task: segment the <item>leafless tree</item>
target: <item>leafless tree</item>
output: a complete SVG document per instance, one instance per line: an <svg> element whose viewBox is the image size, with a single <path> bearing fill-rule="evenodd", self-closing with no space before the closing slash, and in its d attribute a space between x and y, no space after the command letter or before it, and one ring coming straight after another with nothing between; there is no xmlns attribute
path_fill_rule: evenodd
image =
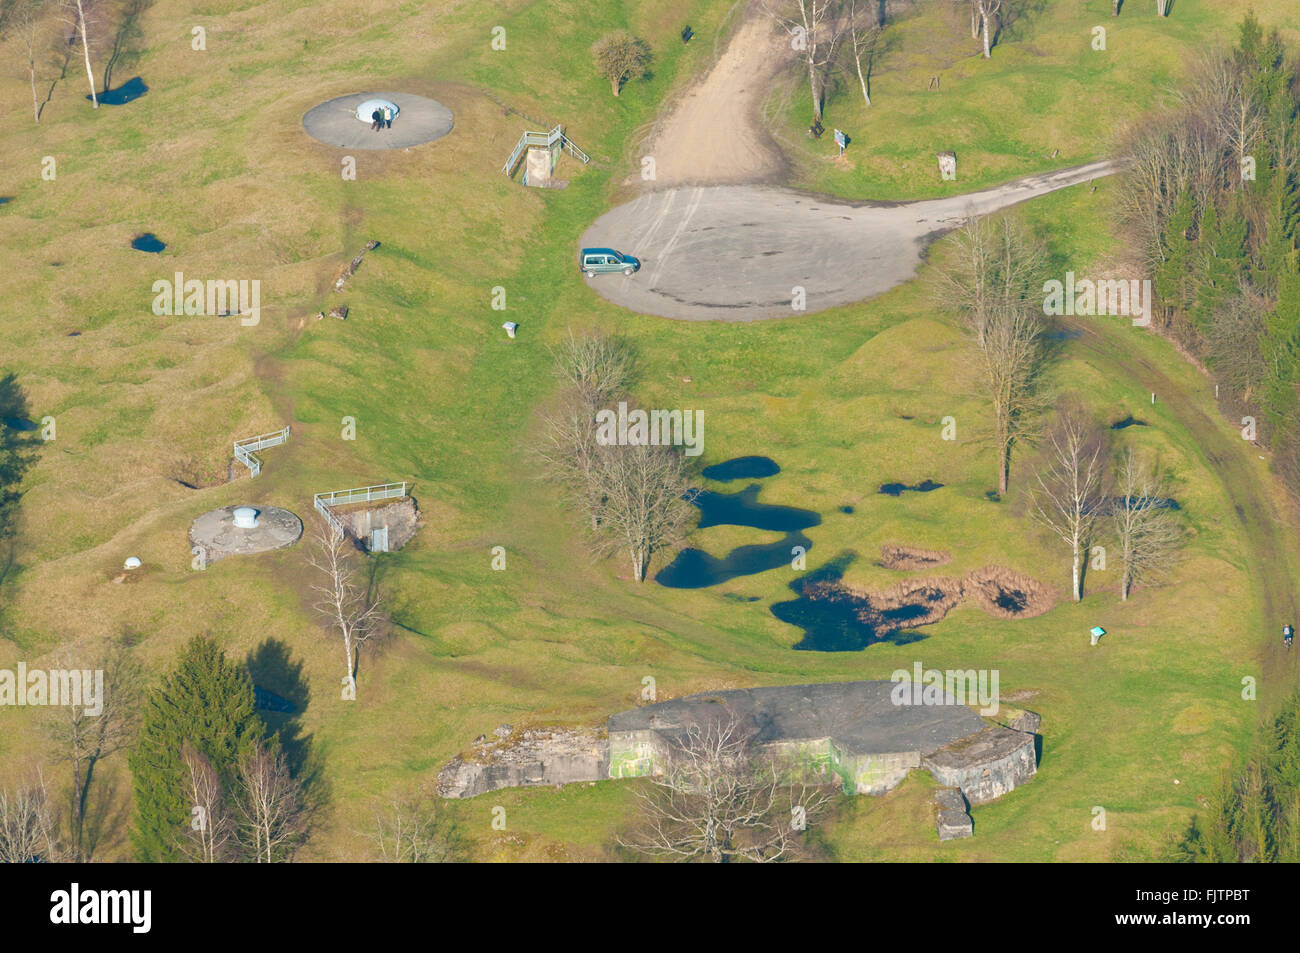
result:
<svg viewBox="0 0 1300 953"><path fill-rule="evenodd" d="M236 798L236 836L258 863L282 862L291 859L294 850L305 835L307 814L300 784L292 775L283 752L258 744L239 764L239 792Z"/></svg>
<svg viewBox="0 0 1300 953"><path fill-rule="evenodd" d="M790 36L793 49L799 53L807 70L814 117L818 122L823 118L824 80L826 71L835 58L835 53L843 35L842 0L763 0L763 6L768 15Z"/></svg>
<svg viewBox="0 0 1300 953"><path fill-rule="evenodd" d="M5 32L16 37L22 48L23 69L29 81L33 104L34 122L40 123L41 105L37 89L37 73L43 54L47 49L49 20L47 16L48 0L15 0L2 19Z"/></svg>
<svg viewBox="0 0 1300 953"><path fill-rule="evenodd" d="M982 388L991 403L995 422L999 494L1007 493L1011 452L1015 444L1029 434L1034 414L1040 404L1035 385L1043 360L1041 284L1037 282L1044 254L1015 220L1005 215L997 219L973 218L954 238L956 250L948 266L936 272L936 290L940 301L955 307L960 320L975 347Z"/></svg>
<svg viewBox="0 0 1300 953"><path fill-rule="evenodd" d="M628 389L636 375L636 362L632 349L626 340L597 331L577 335L570 328L564 339L552 351L558 376L575 390L594 408L606 407Z"/></svg>
<svg viewBox="0 0 1300 953"><path fill-rule="evenodd" d="M983 58L991 58L991 47L994 34L997 28L994 24L1000 22L999 18L1005 6L1014 0L954 0L958 5L967 7L970 17L971 38L975 39L982 38Z"/></svg>
<svg viewBox="0 0 1300 953"><path fill-rule="evenodd" d="M849 37L850 47L865 104L869 109L871 102L869 88L866 76L870 75L883 31L883 26L878 19L873 20L859 8L859 0L849 0L847 33ZM865 72L862 65L865 59L867 66Z"/></svg>
<svg viewBox="0 0 1300 953"><path fill-rule="evenodd" d="M72 858L78 861L89 860L94 848L86 838L86 822L96 770L104 759L128 746L135 737L144 680L143 669L126 647L119 644L110 648L95 661L92 670L103 671L103 691L98 714L89 714L83 705L67 705L56 709L56 719L51 726L56 745L57 757L70 763L72 776L69 803L69 850ZM59 667L66 669L76 668L71 657L65 653L60 660Z"/></svg>
<svg viewBox="0 0 1300 953"><path fill-rule="evenodd" d="M220 778L209 760L186 742L182 751L182 761L186 770L186 793L190 801L192 815L188 838L181 840L181 847L194 861L202 863L219 863L234 860L234 822L227 805L226 793Z"/></svg>
<svg viewBox="0 0 1300 953"><path fill-rule="evenodd" d="M34 861L58 861L63 859L57 837L55 814L49 800L43 775L38 771L33 781L19 783L14 790L0 789L0 863L26 863Z"/></svg>
<svg viewBox="0 0 1300 953"><path fill-rule="evenodd" d="M598 531L606 496L599 470L596 413L602 406L593 402L589 394L576 385L565 389L541 415L540 435L533 449L541 464L540 474L560 487L567 503L582 516L591 531Z"/></svg>
<svg viewBox="0 0 1300 953"><path fill-rule="evenodd" d="M1263 316L1271 310L1273 303L1253 291L1243 290L1225 300L1213 315L1206 331L1207 356L1216 377L1247 406L1255 404L1268 373L1268 365L1261 349L1261 338L1264 328Z"/></svg>
<svg viewBox="0 0 1300 953"><path fill-rule="evenodd" d="M592 48L599 74L610 82L612 93L618 97L621 87L625 82L642 77L647 73L652 53L645 41L625 31L616 31L602 37Z"/></svg>
<svg viewBox="0 0 1300 953"><path fill-rule="evenodd" d="M1089 550L1098 519L1103 509L1106 450L1104 435L1091 417L1077 404L1065 403L1059 408L1054 425L1048 431L1042 468L1036 475L1037 485L1031 496L1030 509L1037 520L1053 532L1070 547L1072 562L1072 597L1077 603L1082 597L1082 577L1084 560Z"/></svg>
<svg viewBox="0 0 1300 953"><path fill-rule="evenodd" d="M755 747L753 731L734 718L726 715L690 727L671 743L656 772L647 778L649 788L635 790L640 803L639 826L619 843L638 852L681 860L769 862L798 859L807 825L825 812L834 791L828 779L787 763Z"/></svg>
<svg viewBox="0 0 1300 953"><path fill-rule="evenodd" d="M634 579L639 583L645 580L651 558L657 553L674 547L684 536L694 510L686 500L690 491L684 457L679 448L669 446L615 445L597 447L594 476L604 497L600 513L600 525L594 539L597 551L608 554L622 551L629 556Z"/></svg>
<svg viewBox="0 0 1300 953"><path fill-rule="evenodd" d="M1121 599L1127 602L1133 585L1144 578L1154 578L1166 572L1176 557L1183 538L1182 528L1166 501L1166 488L1158 476L1134 452L1132 448L1127 448L1121 456L1118 469L1117 497L1112 514L1114 530L1120 546L1122 560Z"/></svg>
<svg viewBox="0 0 1300 953"><path fill-rule="evenodd" d="M452 861L455 856L454 836L448 822L436 809L432 797L420 795L406 800L395 799L374 811L375 826L368 836L375 846L380 861L388 863L440 863Z"/></svg>
<svg viewBox="0 0 1300 953"><path fill-rule="evenodd" d="M379 631L384 621L379 597L370 586L364 586L358 580L359 571L355 563L355 548L347 535L334 529L324 518L317 517L308 563L318 572L320 581L310 587L317 595L315 606L326 627L339 635L345 652L346 678L354 687L360 647Z"/></svg>
<svg viewBox="0 0 1300 953"><path fill-rule="evenodd" d="M60 0L64 19L68 25L71 37L80 39L93 107L97 109L99 104L95 85L90 52L91 40L90 35L95 26L99 0Z"/></svg>

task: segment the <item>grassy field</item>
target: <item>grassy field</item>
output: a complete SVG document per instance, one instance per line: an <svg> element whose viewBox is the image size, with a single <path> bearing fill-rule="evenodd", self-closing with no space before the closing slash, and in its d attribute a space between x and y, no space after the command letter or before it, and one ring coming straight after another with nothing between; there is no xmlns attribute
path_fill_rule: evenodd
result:
<svg viewBox="0 0 1300 953"><path fill-rule="evenodd" d="M1007 501L988 502L994 467L989 424L960 335L920 281L866 304L757 325L677 323L623 313L589 291L572 266L577 237L608 205L632 167L629 149L664 102L707 66L739 11L714 0L409 4L210 4L194 15L165 0L144 12L139 50L114 75L143 77L151 92L133 104L91 111L72 68L34 129L21 81L0 84L5 267L0 278L6 361L30 396L30 417L55 416L59 431L29 479L14 570L4 580L0 667L129 634L153 669L164 669L191 634L209 631L240 657L272 637L287 642L312 692L301 722L324 757L334 793L332 815L306 851L314 860L357 856L370 802L429 783L442 763L499 724L594 724L637 702L643 676L654 676L661 698L705 689L886 676L900 666L999 668L1002 688L1044 715L1044 757L1033 783L975 812L975 839L939 846L929 819L929 777L915 776L886 798L852 800L823 836L839 859L1144 859L1187 817L1254 728L1255 706L1240 700L1240 677L1258 673L1263 624L1229 497L1202 445L1136 380L1064 343L1049 386L1079 391L1100 417L1145 419L1118 438L1159 452L1195 538L1171 583L1119 604L1114 571L1090 573L1087 599L1010 624L962 607L914 643L850 653L793 652L802 633L771 615L798 574L779 569L696 592L629 583L623 565L596 560L527 455L537 407L555 388L548 348L572 326L626 334L643 360L636 394L645 406L703 409L707 421L704 466L748 453L773 456L783 472L763 482L762 500L817 510L809 568L845 561L847 582L876 589L905 577L874 565L883 542L951 550L947 575L1002 564L1066 591L1067 555L1023 515L1024 464L1015 463ZM1142 112L1206 36L1228 39L1245 4L1183 1L1167 24L1134 10L1111 30L1109 65L1090 65L1086 31L1106 4L1054 4L982 62L967 37L925 19L899 27L900 48L883 59L873 109L842 170L812 154L794 81L768 103L796 158L796 185L867 198L948 194L932 170L937 148L957 149L962 189L1105 154L1108 130ZM306 517L318 490L409 479L427 524L409 547L376 560L398 629L378 653L363 658L357 702L339 701L340 649L313 624L302 547L191 571L186 528L200 512L239 501L285 506ZM450 806L478 859L605 858L633 803L626 785L500 792ZM340 177L340 153L304 136L299 119L317 102L365 88L407 90L440 99L457 117L448 138L407 152L359 154L357 181ZM1055 194L1024 209L1076 271L1108 265L1111 182ZM151 283L179 269L188 276L261 279L262 324L151 315ZM564 191L525 190L498 171L521 131L559 120L594 162L561 161ZM655 75L614 99L589 65L591 42L624 26L649 40ZM1100 330L1117 351L1142 357L1212 407L1205 381L1165 343L1115 319ZM290 443L265 452L261 477L192 491L177 483L224 479L231 440L293 423ZM10 773L49 752L35 718L0 710L0 770ZM693 533L689 544L715 554L780 536L721 526ZM341 296L327 292L337 270L370 238L381 240ZM930 495L879 496L881 482L941 481ZM157 258L127 247L144 230L169 243ZM140 555L146 570L124 585L113 582L126 555ZM342 301L349 320L315 322L315 311ZM193 23L208 25L208 53L189 49ZM1280 20L1283 2L1253 4L1266 25ZM1113 634L1090 650L1086 629L1100 623ZM940 440L940 419L956 417L959 440ZM507 831L489 828L491 806L507 808ZM926 78L943 68L942 95L925 94ZM489 569L495 545L507 548L507 571ZM830 104L829 123L852 101L849 88ZM38 177L45 155L57 158L57 180ZM356 441L341 440L342 417L357 419ZM492 288L505 288L508 311L491 310ZM494 25L506 27L507 50L490 48ZM1094 806L1107 809L1107 831L1092 830ZM698 39L683 47L677 33L689 21Z"/></svg>

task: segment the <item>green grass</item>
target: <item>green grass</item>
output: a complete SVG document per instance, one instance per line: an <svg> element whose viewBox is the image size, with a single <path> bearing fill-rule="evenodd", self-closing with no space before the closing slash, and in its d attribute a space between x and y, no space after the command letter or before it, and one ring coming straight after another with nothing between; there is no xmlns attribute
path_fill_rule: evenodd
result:
<svg viewBox="0 0 1300 953"><path fill-rule="evenodd" d="M178 42L194 16L165 1L147 13L138 70L152 89L140 105L88 111L73 78L61 83L37 131L17 108L0 120L16 169L37 169L42 155L59 156L57 182L0 172L10 264L0 281L17 370L35 416L56 415L60 438L46 448L24 501L20 567L6 583L0 665L136 630L149 665L160 670L194 631L210 631L241 657L269 636L289 641L313 689L303 724L323 753L334 792L334 814L308 850L317 859L353 856L368 801L428 783L447 759L499 724L595 724L638 701L643 676L655 677L661 698L705 689L884 676L919 659L928 667L999 668L1002 692L1037 691L1024 705L1044 714L1044 761L1033 783L975 812L976 838L940 847L929 815L930 779L916 775L887 798L850 800L825 836L840 859L1103 859L1147 856L1192 810L1254 726L1254 707L1239 700L1240 676L1253 673L1260 625L1224 489L1196 441L1136 381L1066 349L1049 386L1080 391L1099 415L1147 419L1120 438L1155 450L1173 474L1194 540L1175 578L1120 605L1111 573L1093 573L1085 602L1012 624L963 607L912 645L833 655L791 651L801 634L769 613L797 576L784 568L696 592L627 583L622 565L596 560L527 457L537 407L555 388L547 347L573 326L626 334L643 359L636 395L644 405L705 411L705 465L750 453L774 456L783 472L764 482L763 501L817 509L809 569L854 552L846 581L876 589L902 577L873 565L883 542L951 550L949 574L1000 563L1065 590L1066 554L1023 515L1024 460L1018 457L1008 500L990 504L994 453L963 340L918 282L860 306L749 326L672 322L624 313L589 291L572 266L575 243L627 175L629 148L664 99L707 65L731 5L703 0L589 5L564 1L369 10L351 5L213 4L207 57ZM1223 39L1232 23L1187 0L1168 25L1125 14L1110 45L1136 44L1155 72L1140 70L1129 52L1107 72L1056 40L1099 17L1095 0L1083 15L1053 4L1034 33L999 46L990 64L970 58L925 20L901 26L902 48L885 59L872 115L846 172L801 161L797 184L862 197L948 194L931 172L938 128L961 157L960 189L1103 155L1107 125L1137 116L1206 30ZM241 500L286 506L307 517L313 491L410 479L427 523L410 547L378 560L389 607L403 628L362 666L358 702L338 701L339 647L312 624L302 548L191 570L185 530L198 513ZM626 784L510 791L451 805L480 859L606 857L634 802ZM420 150L359 156L357 182L341 180L337 152L307 140L297 123L316 102L365 87L424 91L454 109L453 135ZM179 268L189 276L261 279L263 324L249 330L208 318L156 318L148 312L150 282ZM1024 209L1077 271L1106 261L1112 184L1055 194ZM527 191L497 171L528 122L493 101L544 121L561 121L594 162L561 161L565 191ZM265 453L260 478L191 492L170 479L184 458L223 472L230 441L293 422L292 441ZM653 78L614 97L590 68L588 47L603 32L624 26L648 38L656 54ZM1116 323L1107 335L1190 388L1196 376L1164 342ZM35 722L1 712L0 764L18 766L47 752ZM715 553L776 537L722 526L693 533L690 544ZM326 289L368 237L380 240L340 298ZM946 485L933 495L879 496L879 483L931 477ZM157 259L125 248L134 231L154 230L170 247ZM923 93L931 56L945 63L942 97ZM148 567L137 583L110 581L132 553ZM779 116L799 149L802 112L793 100ZM311 316L340 300L353 309L346 323ZM959 440L940 440L940 419L957 417ZM506 26L507 51L490 50L491 26ZM507 808L507 831L490 829L491 806ZM1095 623L1113 633L1095 650L1085 636ZM507 571L489 569L494 545L507 547ZM1059 139L1035 128L1045 113L1062 125ZM357 440L340 440L341 417L356 417ZM1107 808L1108 831L1092 831L1092 807ZM6 80L3 101L22 104L23 87ZM490 309L493 287L506 288L508 311ZM676 38L686 21L698 32L688 47ZM514 342L499 329L505 319L521 324Z"/></svg>

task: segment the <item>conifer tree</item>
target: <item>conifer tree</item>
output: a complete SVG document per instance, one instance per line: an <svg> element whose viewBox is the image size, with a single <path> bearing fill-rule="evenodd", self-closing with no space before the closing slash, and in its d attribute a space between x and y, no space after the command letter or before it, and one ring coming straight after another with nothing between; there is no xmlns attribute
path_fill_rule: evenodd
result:
<svg viewBox="0 0 1300 953"><path fill-rule="evenodd" d="M181 861L187 858L180 845L195 817L185 792L186 768L181 754L186 746L206 758L227 790L232 790L240 764L264 738L266 730L256 711L252 684L245 667L228 660L218 645L208 637L195 637L183 649L176 668L145 701L138 741L130 756L136 812L136 829L132 837L141 862Z"/></svg>

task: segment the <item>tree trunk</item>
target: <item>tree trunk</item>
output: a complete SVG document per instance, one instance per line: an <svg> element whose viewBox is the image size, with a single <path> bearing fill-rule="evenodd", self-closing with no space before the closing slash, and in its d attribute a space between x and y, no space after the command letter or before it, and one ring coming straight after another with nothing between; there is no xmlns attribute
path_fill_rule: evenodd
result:
<svg viewBox="0 0 1300 953"><path fill-rule="evenodd" d="M620 94L620 86L621 84L619 79L615 78L610 80L612 93L617 98Z"/></svg>
<svg viewBox="0 0 1300 953"><path fill-rule="evenodd" d="M77 0L77 8L83 47L83 53L90 89L93 108L98 109L98 102L88 48L88 33L82 0Z"/></svg>
<svg viewBox="0 0 1300 953"><path fill-rule="evenodd" d="M822 104L819 96L814 63L810 57L808 65L810 88L815 119L819 121L822 119Z"/></svg>
<svg viewBox="0 0 1300 953"><path fill-rule="evenodd" d="M1004 444L1000 452L998 479L998 491L1000 496L1005 496L1008 490L1009 472L1009 446Z"/></svg>
<svg viewBox="0 0 1300 953"><path fill-rule="evenodd" d="M353 654L350 633L344 632L344 643L346 660L347 676L350 680L354 678Z"/></svg>
<svg viewBox="0 0 1300 953"><path fill-rule="evenodd" d="M869 109L871 103L867 86L862 70L860 54L855 51L855 60L857 68L857 73L859 77L865 104Z"/></svg>
<svg viewBox="0 0 1300 953"><path fill-rule="evenodd" d="M989 19L988 15L981 10L981 15L983 31L983 57L987 59L991 58L990 50Z"/></svg>
<svg viewBox="0 0 1300 953"><path fill-rule="evenodd" d="M1114 17L1118 16L1119 12L1119 8L1121 0L1113 0L1112 7L1112 16Z"/></svg>
<svg viewBox="0 0 1300 953"><path fill-rule="evenodd" d="M29 65L29 74L33 101L34 117L34 121L39 125L40 110L37 90L35 84L35 73L34 64Z"/></svg>
<svg viewBox="0 0 1300 953"><path fill-rule="evenodd" d="M979 31L980 15L977 7L972 6L971 11L971 33L972 39L977 39L979 35Z"/></svg>
<svg viewBox="0 0 1300 953"><path fill-rule="evenodd" d="M1077 603L1081 601L1081 564L1079 548L1076 542L1074 550L1072 565L1072 595L1073 601Z"/></svg>

